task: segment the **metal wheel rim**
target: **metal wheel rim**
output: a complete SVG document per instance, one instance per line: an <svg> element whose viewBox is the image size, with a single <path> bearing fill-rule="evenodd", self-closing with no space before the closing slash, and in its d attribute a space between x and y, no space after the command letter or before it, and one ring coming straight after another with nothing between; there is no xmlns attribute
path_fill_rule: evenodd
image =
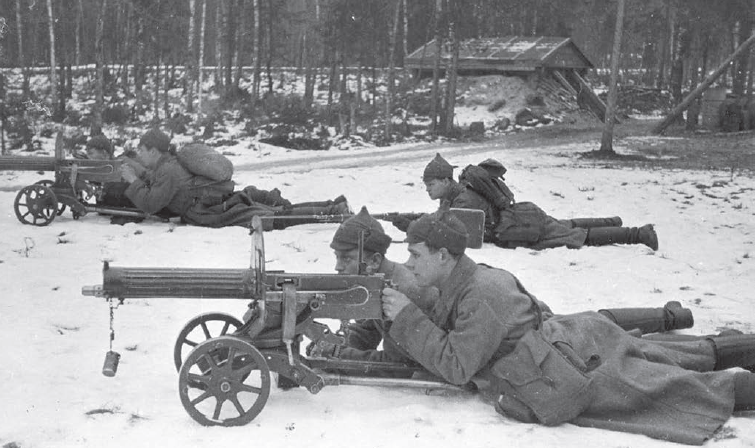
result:
<svg viewBox="0 0 755 448"><path fill-rule="evenodd" d="M269 397L271 380L269 367L264 357L251 343L235 337L222 336L201 343L190 353L179 372L179 393L182 404L187 412L194 420L203 425L240 426L248 423L260 413ZM256 371L260 375L252 375ZM204 368L199 366L204 362Z"/></svg>
<svg viewBox="0 0 755 448"><path fill-rule="evenodd" d="M57 214L58 210L58 206L57 197L51 189L43 185L35 184L21 188L14 201L14 211L18 220L24 224L29 224L37 226L45 226L52 222Z"/></svg>
<svg viewBox="0 0 755 448"><path fill-rule="evenodd" d="M174 363L177 371L179 371L184 360L186 358L184 349L188 347L187 353L194 349L200 343L215 337L222 336L236 331L243 325L241 321L235 317L226 313L214 312L199 315L190 320L184 327L179 334L174 345ZM189 338L190 334L197 328L201 328L205 340L195 341ZM217 333L216 335L207 324L209 322L223 322L224 324Z"/></svg>
<svg viewBox="0 0 755 448"><path fill-rule="evenodd" d="M40 185L42 185L49 188L52 188L54 184L54 181L50 180L41 180L37 182L35 182L35 184ZM62 202L58 204L57 216L59 216L63 214L66 209L66 204Z"/></svg>

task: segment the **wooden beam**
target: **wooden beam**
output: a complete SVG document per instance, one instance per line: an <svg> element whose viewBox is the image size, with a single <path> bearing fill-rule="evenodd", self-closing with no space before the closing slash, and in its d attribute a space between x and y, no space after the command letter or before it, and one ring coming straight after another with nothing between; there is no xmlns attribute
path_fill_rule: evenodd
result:
<svg viewBox="0 0 755 448"><path fill-rule="evenodd" d="M590 109L598 118L601 122L605 122L606 110L606 105L579 74L576 70L572 69L568 73L571 78L577 82L580 88L579 92L586 94L587 104ZM614 116L614 121L618 124L618 119Z"/></svg>
<svg viewBox="0 0 755 448"><path fill-rule="evenodd" d="M755 33L743 43L710 75L680 103L676 106L662 122L652 129L652 134L661 134L668 126L672 124L683 111L687 109L690 104L706 90L726 69L730 63L750 47L755 41Z"/></svg>

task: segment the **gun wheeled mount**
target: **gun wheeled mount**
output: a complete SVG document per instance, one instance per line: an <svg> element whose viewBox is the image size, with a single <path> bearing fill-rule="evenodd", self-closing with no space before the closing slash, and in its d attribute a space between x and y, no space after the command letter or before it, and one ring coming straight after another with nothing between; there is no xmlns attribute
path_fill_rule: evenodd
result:
<svg viewBox="0 0 755 448"><path fill-rule="evenodd" d="M121 181L120 167L122 160L112 160L65 159L62 133L58 133L56 140L55 157L0 156L0 170L45 171L55 172L55 180L43 180L21 189L15 198L14 209L16 216L20 222L37 226L46 226L69 207L75 220L91 212L118 216L147 217L148 215L137 209L129 208L103 207L89 202L93 198L100 198L103 192L104 183Z"/></svg>
<svg viewBox="0 0 755 448"><path fill-rule="evenodd" d="M104 206L98 204L103 197L105 184L122 182L120 168L123 162L117 159L109 160L65 159L63 133L57 133L54 157L0 156L0 170L35 171L53 171L55 180L42 180L36 183L22 188L17 195L14 202L15 215L21 223L39 226L46 226L69 207L75 220L89 213L98 213L106 215L142 218L154 217L135 208ZM451 212L465 223L469 232L469 247L478 249L482 246L485 227L484 211L471 209L451 208ZM260 216L264 220L295 220L306 218L321 223L341 223L352 215L280 215ZM390 212L386 213L372 214L374 218L393 222L401 217L413 220L419 217L421 213L406 213ZM166 216L154 216L160 219L167 220Z"/></svg>
<svg viewBox="0 0 755 448"><path fill-rule="evenodd" d="M112 351L112 318L113 300L146 298L235 299L249 301L245 322L224 313L202 314L189 321L179 334L174 347L174 362L179 374L179 393L182 404L190 416L200 424L230 426L243 425L254 419L266 404L271 388L271 371L278 373L278 387L285 388L300 386L315 394L328 384L414 387L428 389L470 390L439 381L385 377L394 374L409 376L424 369L418 364L358 361L303 356L299 351L304 335L314 343L345 344L345 338L314 319L382 319L381 293L387 283L382 274L373 275L301 274L265 270L264 243L260 216L252 219L252 255L249 269L117 268L104 264L102 285L82 287L82 295L106 298L111 305L111 347L102 372L109 376L115 375L119 355Z"/></svg>

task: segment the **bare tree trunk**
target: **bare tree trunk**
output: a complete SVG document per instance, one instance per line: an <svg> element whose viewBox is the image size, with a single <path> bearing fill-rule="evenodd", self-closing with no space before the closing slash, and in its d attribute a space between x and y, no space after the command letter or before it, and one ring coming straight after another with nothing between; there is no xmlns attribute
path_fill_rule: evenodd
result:
<svg viewBox="0 0 755 448"><path fill-rule="evenodd" d="M228 0L225 4L223 12L222 19L224 34L224 62L223 70L225 91L229 90L233 82L233 71L235 51L235 36L236 36L234 0Z"/></svg>
<svg viewBox="0 0 755 448"><path fill-rule="evenodd" d="M603 132L601 142L600 152L615 153L612 145L615 116L615 112L617 100L617 87L619 63L621 54L621 45L623 28L625 0L618 0L617 13L611 64L611 72Z"/></svg>
<svg viewBox="0 0 755 448"><path fill-rule="evenodd" d="M314 90L316 78L316 73L314 65L314 46L311 42L312 33L310 28L308 28L303 37L304 41L302 50L304 55L305 69L305 81L303 103L305 107L309 107L313 104L314 98Z"/></svg>
<svg viewBox="0 0 755 448"><path fill-rule="evenodd" d="M223 26L222 28L223 7L224 9L225 0L216 0L215 5L215 33L216 31L215 40L215 60L216 64L215 71L215 82L216 90L220 92L223 83L222 74L223 51L222 40Z"/></svg>
<svg viewBox="0 0 755 448"><path fill-rule="evenodd" d="M194 86L196 73L195 68L194 34L195 32L194 26L195 14L196 0L189 0L189 19L187 41L187 54L185 72L185 99L187 111L189 113L194 113L194 108L193 104L194 100Z"/></svg>
<svg viewBox="0 0 755 448"><path fill-rule="evenodd" d="M154 78L153 76L154 83L153 87L154 91L153 104L153 124L158 124L160 121L159 107L160 101L160 90L161 68L162 64L161 55L158 55L156 63L154 69Z"/></svg>
<svg viewBox="0 0 755 448"><path fill-rule="evenodd" d="M330 75L328 84L327 107L329 113L332 109L333 101L333 96L335 89L335 83L337 78L338 72L337 68L338 66L338 62L340 57L338 49L335 47L331 47L333 52L331 58Z"/></svg>
<svg viewBox="0 0 755 448"><path fill-rule="evenodd" d="M90 131L91 135L97 135L102 133L102 114L104 107L103 89L104 77L104 52L103 47L104 19L107 8L107 0L101 0L100 6L97 17L95 36L95 103Z"/></svg>
<svg viewBox="0 0 755 448"><path fill-rule="evenodd" d="M694 22L691 29L692 35L691 39L690 58L690 62L688 70L690 77L690 87L693 91L697 87L700 77L701 42L700 27L699 23ZM691 131L697 128L701 105L699 99L692 101L687 111L686 129Z"/></svg>
<svg viewBox="0 0 755 448"><path fill-rule="evenodd" d="M749 60L751 52L743 52L734 62L733 66L732 93L738 96L741 96L745 93L747 84L747 79L750 65ZM743 40L745 36L749 36L752 32L753 26L748 14L744 13L739 21L737 44Z"/></svg>
<svg viewBox="0 0 755 448"><path fill-rule="evenodd" d="M132 61L132 40L133 32L133 10L130 3L123 3L125 17L124 44L124 51L123 60L124 67L121 79L121 88L126 98L130 97L131 93L129 90L129 73L130 71L129 66Z"/></svg>
<svg viewBox="0 0 755 448"><path fill-rule="evenodd" d="M144 45L145 38L144 35L145 31L144 22L141 15L135 13L137 30L136 28L137 45L134 65L133 70L134 74L135 88L135 92L141 92L144 85Z"/></svg>
<svg viewBox="0 0 755 448"><path fill-rule="evenodd" d="M58 83L56 63L55 52L55 38L54 23L55 21L53 13L53 5L52 0L47 0L48 18L48 23L50 42L50 85L51 101L54 103L56 95L58 94L59 87Z"/></svg>
<svg viewBox="0 0 755 448"><path fill-rule="evenodd" d="M246 6L244 0L239 0L239 13L238 15L239 19L237 31L237 40L236 63L237 67L234 82L234 86L238 89L242 75L243 67L243 57L246 50L245 46L246 26Z"/></svg>
<svg viewBox="0 0 755 448"><path fill-rule="evenodd" d="M21 6L21 0L16 0L16 17L18 40L18 50L19 66L23 74L22 89L22 98L24 101L28 99L30 93L29 84L29 71L27 67L23 41L24 29L23 22L23 18Z"/></svg>
<svg viewBox="0 0 755 448"><path fill-rule="evenodd" d="M255 38L254 50L253 52L254 64L252 92L253 107L259 97L261 81L261 66L262 44L262 40L263 34L261 24L261 11L260 0L253 0L254 16L254 26L253 31Z"/></svg>
<svg viewBox="0 0 755 448"><path fill-rule="evenodd" d="M206 4L207 0L203 0L202 3L201 27L200 31L199 54L197 68L198 66L198 81L197 94L198 110L197 110L200 121L202 117L203 86L204 62L205 39L206 21L207 23Z"/></svg>
<svg viewBox="0 0 755 448"><path fill-rule="evenodd" d="M671 11L670 0L666 0L666 15L669 26L663 30L661 44L660 43L661 53L658 62L658 67L656 83L656 88L661 89L665 86L665 79L666 63L669 56L670 50L671 30L670 32L671 24L671 17L670 19Z"/></svg>
<svg viewBox="0 0 755 448"><path fill-rule="evenodd" d="M442 49L441 21L442 13L442 0L436 0L434 18L435 36L434 41L436 49L436 53L434 62L431 95L431 106L430 110L431 124L431 132L437 132L438 122L438 115L440 99L439 87L440 69Z"/></svg>
<svg viewBox="0 0 755 448"><path fill-rule="evenodd" d="M395 75L395 50L397 37L399 26L401 0L396 0L394 6L395 10L393 23L389 31L388 66L388 79L385 103L384 120L385 123L384 136L386 144L392 140L392 122L393 98L395 87L394 83Z"/></svg>
<svg viewBox="0 0 755 448"><path fill-rule="evenodd" d="M683 65L685 56L685 42L682 41L688 37L684 37L686 31L681 23L676 23L678 17L677 8L673 5L671 8L671 16L674 21L672 28L673 33L671 41L672 45L671 64L669 76L669 89L671 93L672 100L675 105L680 103L683 99L684 67ZM680 116L679 123L684 121Z"/></svg>
<svg viewBox="0 0 755 448"><path fill-rule="evenodd" d="M446 89L446 100L444 116L445 121L444 126L444 134L451 137L454 128L453 124L455 113L456 87L457 81L457 74L459 54L459 45L456 19L449 24L449 38L452 49L452 55L450 67L447 68L446 75L447 82ZM456 5L454 4L449 10L455 12ZM450 17L457 17L457 15L452 13ZM450 0L453 5L454 0Z"/></svg>
<svg viewBox="0 0 755 448"><path fill-rule="evenodd" d="M314 95L318 71L318 57L321 47L320 42L317 38L318 34L315 27L319 24L320 14L319 0L315 0L314 5L315 11L314 20L309 22L304 37L304 50L306 64L305 73L305 80L304 103L306 107L310 107L314 101Z"/></svg>
<svg viewBox="0 0 755 448"><path fill-rule="evenodd" d="M273 24L275 20L274 13L274 0L268 0L268 11L269 16L265 28L267 46L266 59L266 68L268 84L268 92L273 94L274 88L272 69L272 62L275 52L275 46L273 28Z"/></svg>
<svg viewBox="0 0 755 448"><path fill-rule="evenodd" d="M402 58L402 64L404 59L408 54L408 17L407 0L401 0L402 4L403 16L403 28L402 51L403 49Z"/></svg>
<svg viewBox="0 0 755 448"><path fill-rule="evenodd" d="M171 84L171 75L170 77L171 67L175 70L175 65L172 61L165 64L163 82L163 104L164 116L166 120L170 119L169 91Z"/></svg>
<svg viewBox="0 0 755 448"><path fill-rule="evenodd" d="M80 66L81 48L81 31L84 11L83 10L83 0L78 0L77 3L75 27L75 52L74 63L76 66Z"/></svg>

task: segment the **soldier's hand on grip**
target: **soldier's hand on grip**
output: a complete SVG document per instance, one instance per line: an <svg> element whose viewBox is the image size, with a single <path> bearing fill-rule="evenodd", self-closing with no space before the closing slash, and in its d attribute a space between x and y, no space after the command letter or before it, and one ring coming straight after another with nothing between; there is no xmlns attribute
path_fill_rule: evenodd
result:
<svg viewBox="0 0 755 448"><path fill-rule="evenodd" d="M382 290L382 303L383 313L387 320L394 320L397 315L411 302L407 296L395 289L387 287Z"/></svg>

